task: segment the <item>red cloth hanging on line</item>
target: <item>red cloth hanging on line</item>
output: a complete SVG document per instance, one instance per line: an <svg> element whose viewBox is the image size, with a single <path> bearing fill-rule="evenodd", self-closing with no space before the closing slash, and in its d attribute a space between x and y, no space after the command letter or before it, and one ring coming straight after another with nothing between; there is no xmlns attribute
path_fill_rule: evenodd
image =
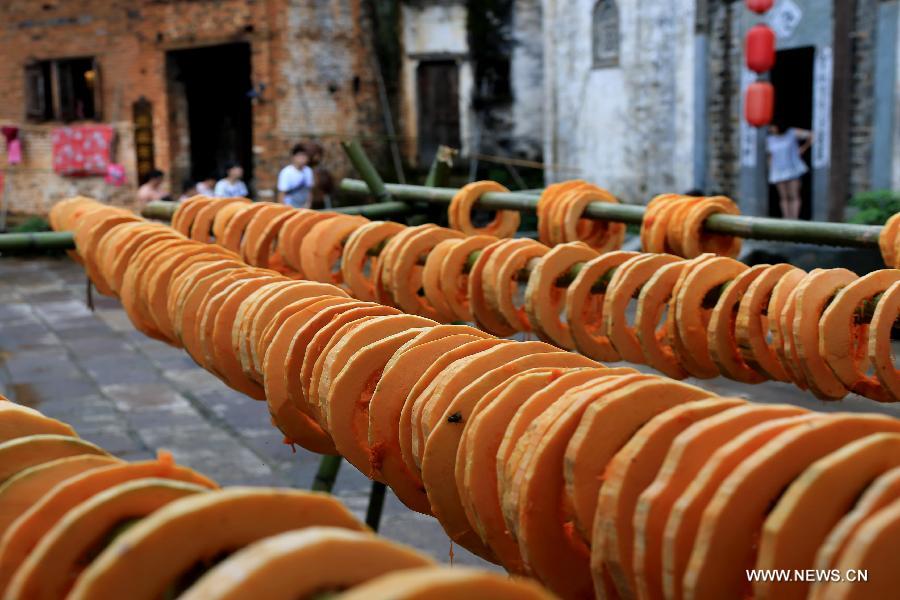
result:
<svg viewBox="0 0 900 600"><path fill-rule="evenodd" d="M53 168L57 173L67 176L89 176L94 175L105 176L111 159L111 152L114 130L110 125L83 125L85 126L62 127L53 130L52 135L53 157Z"/></svg>

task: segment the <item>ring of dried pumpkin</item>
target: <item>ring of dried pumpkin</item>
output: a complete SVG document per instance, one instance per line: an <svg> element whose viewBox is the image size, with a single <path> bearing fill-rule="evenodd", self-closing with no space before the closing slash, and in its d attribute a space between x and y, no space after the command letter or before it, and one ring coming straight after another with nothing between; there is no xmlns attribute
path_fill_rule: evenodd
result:
<svg viewBox="0 0 900 600"><path fill-rule="evenodd" d="M507 188L494 181L476 181L463 186L453 197L448 208L448 217L451 228L462 232L467 235L487 234L503 238L512 237L517 230L521 220L518 212L510 210L498 210L493 220L483 227L477 227L472 223L471 214L474 205L482 195L488 192L510 192Z"/></svg>

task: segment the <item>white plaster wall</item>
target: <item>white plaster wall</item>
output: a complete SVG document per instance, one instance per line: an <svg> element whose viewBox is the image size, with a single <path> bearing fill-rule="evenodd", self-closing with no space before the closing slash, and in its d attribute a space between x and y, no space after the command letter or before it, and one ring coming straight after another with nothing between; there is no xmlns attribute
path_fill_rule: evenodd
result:
<svg viewBox="0 0 900 600"><path fill-rule="evenodd" d="M547 162L557 164L547 179L557 180L579 176L605 187L624 200L643 203L657 193L684 190L693 186L694 136L695 119L694 92L696 50L694 43L694 0L619 0L620 34L620 65L616 69L591 69L591 17L595 0L544 0L546 118L550 121L545 128L545 154Z"/></svg>
<svg viewBox="0 0 900 600"><path fill-rule="evenodd" d="M896 54L895 76L894 89L894 120L893 143L892 176L891 179L892 189L896 190L900 188L900 39L898 39L895 50ZM900 32L900 11L898 11L898 32Z"/></svg>
<svg viewBox="0 0 900 600"><path fill-rule="evenodd" d="M464 5L447 3L439 5L413 6L405 4L401 5L401 21L404 56L402 66L402 89L401 108L403 133L407 140L405 147L408 160L415 163L417 152L418 115L416 71L422 55L456 57L459 66L460 134L463 146L460 153L467 154L472 131L472 120L470 100L474 83L472 68L466 57L468 50L466 23L466 9Z"/></svg>
<svg viewBox="0 0 900 600"><path fill-rule="evenodd" d="M542 13L541 0L515 0L513 11L512 33L514 44L512 52L510 70L510 80L513 96L513 103L511 108L513 135L515 139L513 150L530 158L537 158L541 151L544 124L543 79Z"/></svg>

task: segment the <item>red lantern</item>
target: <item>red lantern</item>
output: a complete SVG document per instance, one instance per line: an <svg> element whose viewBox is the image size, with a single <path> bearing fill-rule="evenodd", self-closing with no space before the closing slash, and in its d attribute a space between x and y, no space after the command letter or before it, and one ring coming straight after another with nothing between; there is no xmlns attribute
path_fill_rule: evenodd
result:
<svg viewBox="0 0 900 600"><path fill-rule="evenodd" d="M749 85L746 91L745 100L745 118L749 124L756 127L760 127L769 124L772 120L774 108L774 88L771 83L767 82L757 81Z"/></svg>
<svg viewBox="0 0 900 600"><path fill-rule="evenodd" d="M759 24L751 28L747 33L745 41L745 59L747 67L751 70L757 73L761 73L771 70L775 62L775 53L776 37L773 31L767 25Z"/></svg>
<svg viewBox="0 0 900 600"><path fill-rule="evenodd" d="M758 14L762 14L766 12L771 9L773 4L773 0L745 0L746 7L750 10Z"/></svg>

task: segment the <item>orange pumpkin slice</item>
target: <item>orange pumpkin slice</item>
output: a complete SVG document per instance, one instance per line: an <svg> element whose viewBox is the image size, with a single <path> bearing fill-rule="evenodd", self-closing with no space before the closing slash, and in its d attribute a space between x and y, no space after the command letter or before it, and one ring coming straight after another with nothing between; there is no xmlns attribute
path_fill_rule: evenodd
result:
<svg viewBox="0 0 900 600"><path fill-rule="evenodd" d="M341 313L335 315L330 321L322 325L310 339L305 352L303 363L299 375L299 384L302 391L306 406L311 410L311 416L324 427L326 417L322 414L318 396L318 389L313 386L317 363L321 365L320 361L327 350L329 342L348 324L361 323L368 317L382 316L398 314L395 309L371 303L351 308L345 311L340 311L340 305L335 308Z"/></svg>
<svg viewBox="0 0 900 600"><path fill-rule="evenodd" d="M682 585L686 595L694 597L733 597L749 586L744 570L756 561L753 543L760 531L760 523L773 502L777 500L784 489L815 461L855 440L873 433L900 431L900 421L892 418L870 415L854 415L844 414L824 417L807 427L796 428L779 435L746 459L725 479L710 501L704 513Z"/></svg>
<svg viewBox="0 0 900 600"><path fill-rule="evenodd" d="M703 523L705 509L724 481L745 459L783 432L806 427L814 420L825 418L820 415L799 415L765 421L744 431L707 456L705 463L672 506L662 536L662 581L665 597L679 600L685 596L682 584L691 554L695 546L698 532Z"/></svg>
<svg viewBox="0 0 900 600"><path fill-rule="evenodd" d="M196 195L185 200L178 205L173 215L170 226L184 236L189 237L192 231L192 226L197 215L204 207L218 203L219 199L203 195Z"/></svg>
<svg viewBox="0 0 900 600"><path fill-rule="evenodd" d="M225 232L232 218L247 208L251 202L235 202L228 204L220 209L215 215L213 219L212 228L213 236L217 244L221 245L225 237Z"/></svg>
<svg viewBox="0 0 900 600"><path fill-rule="evenodd" d="M852 508L855 502L875 478L900 465L900 434L883 433L866 436L839 449L811 464L790 486L767 517L763 526L756 566L760 569L804 569L812 566L818 548L830 531ZM774 585L768 582L754 582L754 593L762 597L771 596L775 591L781 598L806 598L809 587L804 581L788 581Z"/></svg>
<svg viewBox="0 0 900 600"><path fill-rule="evenodd" d="M23 437L41 434L54 434L64 436L77 437L76 432L67 424L44 415L35 409L10 402L1 402L0 407L0 443Z"/></svg>
<svg viewBox="0 0 900 600"><path fill-rule="evenodd" d="M333 347L329 355L334 357L334 361L329 367L331 374L320 383L319 395L323 400L320 408L337 447L347 460L365 474L369 475L371 451L368 441L369 417L369 403L386 366L398 349L422 332L424 328L436 324L423 318L410 315L398 315L391 317L376 317L349 332L340 343Z"/></svg>
<svg viewBox="0 0 900 600"><path fill-rule="evenodd" d="M74 436L55 434L36 434L13 438L0 444L0 485L17 472L55 459L78 455L85 455L94 454L108 456L109 454L98 446Z"/></svg>
<svg viewBox="0 0 900 600"><path fill-rule="evenodd" d="M42 463L17 472L0 486L0 531L5 532L14 521L57 484L75 475L94 469L121 462L115 457L92 454L85 454L61 458Z"/></svg>
<svg viewBox="0 0 900 600"><path fill-rule="evenodd" d="M892 597L900 585L900 579L896 571L897 540L900 533L900 502L895 501L889 505L875 513L861 525L849 541L843 554L835 566L839 573L844 574L860 569L865 569L867 580L830 582L819 584L816 597L843 600L879 599Z"/></svg>
<svg viewBox="0 0 900 600"><path fill-rule="evenodd" d="M139 222L138 218L128 212L98 211L91 215L93 223L89 226L78 227L75 232L75 244L84 260L85 271L96 287L98 292L104 295L111 296L115 294L110 282L101 276L98 264L105 257L97 256L95 252L97 245L102 238L115 228L124 223Z"/></svg>
<svg viewBox="0 0 900 600"><path fill-rule="evenodd" d="M896 369L892 345L892 329L896 325L897 317L900 312L900 282L894 284L884 292L876 307L870 323L868 350L869 359L873 366L876 375L884 388L894 401L900 400L900 369Z"/></svg>
<svg viewBox="0 0 900 600"><path fill-rule="evenodd" d="M218 213L230 205L235 205L246 204L251 201L243 198L220 198L214 202L207 204L201 208L197 213L190 228L190 239L205 243L211 243L213 234L213 225Z"/></svg>
<svg viewBox="0 0 900 600"><path fill-rule="evenodd" d="M488 265L496 256L509 252L509 243L520 243L516 240L499 240L482 248L471 269L467 280L469 305L474 322L482 329L494 335L503 337L511 335L516 332L501 316L491 309L486 296L486 286L491 279L488 269Z"/></svg>
<svg viewBox="0 0 900 600"><path fill-rule="evenodd" d="M654 197L646 206L642 220L640 232L641 248L643 252L652 253L667 253L666 242L670 213L670 209L683 200L684 196L676 194L662 194Z"/></svg>
<svg viewBox="0 0 900 600"><path fill-rule="evenodd" d="M879 247L886 266L890 267L897 268L900 260L896 252L898 239L900 241L900 213L896 213L886 221L879 235Z"/></svg>
<svg viewBox="0 0 900 600"><path fill-rule="evenodd" d="M258 212L266 211L275 204L270 202L254 202L242 206L229 218L227 223L221 236L217 235L216 243L239 254L242 245L244 234L248 226Z"/></svg>
<svg viewBox="0 0 900 600"><path fill-rule="evenodd" d="M840 399L846 395L848 390L829 367L825 356L820 351L819 323L828 302L838 291L858 278L854 273L845 269L829 269L807 276L797 287L795 301L796 305L792 329L792 342L800 359L799 363L813 393L821 399Z"/></svg>
<svg viewBox="0 0 900 600"><path fill-rule="evenodd" d="M441 262L439 287L445 301L457 320L468 321L474 320L468 293L468 263L472 254L480 251L498 240L494 237L481 235L468 237L457 241L448 250Z"/></svg>
<svg viewBox="0 0 900 600"><path fill-rule="evenodd" d="M733 236L704 232L703 226L707 218L715 214L726 214L739 215L740 211L736 204L731 200L723 196L704 198L702 203L694 206L685 214L681 244L685 257L695 257L707 252L720 256L734 258L740 253L742 242L740 238Z"/></svg>
<svg viewBox="0 0 900 600"><path fill-rule="evenodd" d="M343 600L452 600L460 598L475 600L551 600L552 596L535 583L523 578L512 578L487 571L463 567L448 568L426 567L428 568L407 569L379 577L355 587L341 595Z"/></svg>
<svg viewBox="0 0 900 600"><path fill-rule="evenodd" d="M795 287L789 291L778 294L782 303L782 308L777 314L778 326L772 336L778 357L793 383L802 389L808 389L808 382L799 363L799 356L796 350L796 345L793 340L793 327L796 308L796 296L798 287ZM800 281L811 275L818 273L821 269L815 269L808 274L804 274ZM781 292L780 288L776 288L770 305L776 300L775 292Z"/></svg>
<svg viewBox="0 0 900 600"><path fill-rule="evenodd" d="M577 179L551 184L546 187L541 194L538 200L536 208L536 213L538 221L538 226L539 240L547 246L551 246L555 245L550 232L551 224L553 220L551 214L561 198L569 191L587 183L583 180Z"/></svg>
<svg viewBox="0 0 900 600"><path fill-rule="evenodd" d="M288 600L313 597L325 590L342 590L349 589L392 572L434 565L432 560L408 547L365 533L329 527L310 527L302 530L287 532L261 540L232 555L209 571L180 597L184 600L239 600L250 597ZM304 565L303 569L294 568L299 564Z"/></svg>
<svg viewBox="0 0 900 600"><path fill-rule="evenodd" d="M697 476L715 450L746 430L765 421L803 414L803 409L786 405L746 405L728 409L718 414L692 424L674 439L654 479L641 493L634 508L633 529L633 559L634 579L638 597L663 597L662 572L662 536L673 505Z"/></svg>
<svg viewBox="0 0 900 600"><path fill-rule="evenodd" d="M457 453L455 473L457 485L466 514L479 537L494 553L505 568L513 573L525 573L519 547L508 531L500 504L498 489L498 463L503 463L527 425L565 392L602 376L628 369L580 368L563 370L557 378L534 393L528 395L505 389L490 401L483 399L476 404L464 429ZM545 381L543 369L515 378L525 386L536 380Z"/></svg>
<svg viewBox="0 0 900 600"><path fill-rule="evenodd" d="M477 554L495 559L494 555L476 534L463 505L456 478L458 450L463 432L476 405L485 398L496 397L507 383L511 385L513 376L536 368L551 370L576 367L598 367L598 363L581 356L565 352L550 352L521 356L486 372L458 391L444 410L440 419L428 433L421 461L422 478L434 514L452 539ZM499 347L482 354L500 353ZM472 359L472 364L487 358Z"/></svg>
<svg viewBox="0 0 900 600"><path fill-rule="evenodd" d="M693 258L686 251L683 246L682 241L684 234L684 228L686 216L691 209L704 201L704 197L683 196L667 210L668 221L665 236L664 246L669 253L684 257Z"/></svg>
<svg viewBox="0 0 900 600"><path fill-rule="evenodd" d="M250 265L262 267L268 267L270 258L278 257L277 253L272 253L273 245L284 222L294 214L294 209L288 206L276 204L267 207L257 212L246 226L240 249L242 258Z"/></svg>
<svg viewBox="0 0 900 600"><path fill-rule="evenodd" d="M677 257L665 254L653 254L649 255L640 255L624 263L617 269L608 286L604 301L603 314L603 327L607 337L623 360L640 364L645 362L642 348L638 338L636 326L629 324L627 310L633 298L638 295L641 287L662 267L681 261Z"/></svg>
<svg viewBox="0 0 900 600"><path fill-rule="evenodd" d="M516 461L516 453L520 454L513 476L498 473L504 516L519 545L525 568L555 593L564 597L590 597L593 588L589 568L589 550L569 522L565 502L563 470L565 448L586 408L641 376L626 375L605 377L570 391L544 411L517 443L511 460Z"/></svg>
<svg viewBox="0 0 900 600"><path fill-rule="evenodd" d="M606 292L596 292L592 290L598 281L607 277L611 271L638 255L634 252L614 251L603 254L584 263L576 277L566 290L565 309L568 329L571 334L574 347L582 354L601 361L618 361L622 359L604 333L603 316Z"/></svg>
<svg viewBox="0 0 900 600"><path fill-rule="evenodd" d="M50 529L74 507L106 489L135 479L160 478L182 481L210 488L216 487L215 483L192 470L175 464L170 454L160 452L157 460L131 463L116 463L83 472L66 479L51 489L12 523L0 539L0 590L5 589L11 577Z"/></svg>
<svg viewBox="0 0 900 600"><path fill-rule="evenodd" d="M418 477L420 469L418 462L418 446L414 447L413 437L421 434L421 412L424 404L430 397L437 379L457 361L462 360L498 346L511 343L511 342L494 338L490 338L468 343L456 348L437 358L418 378L410 389L404 403L400 416L398 438L402 457L408 469Z"/></svg>
<svg viewBox="0 0 900 600"><path fill-rule="evenodd" d="M184 346L184 336L192 333L202 316L197 313L205 295L215 283L224 277L235 272L242 273L247 267L238 261L227 260L205 261L196 264L179 275L172 283L167 301L167 310L176 339Z"/></svg>
<svg viewBox="0 0 900 600"><path fill-rule="evenodd" d="M725 287L718 299L710 317L707 334L710 355L722 374L732 379L746 383L759 383L767 379L765 372L759 372L744 361L737 343L736 330L736 322L738 307L748 287L771 266L763 264L754 266L740 274Z"/></svg>
<svg viewBox="0 0 900 600"><path fill-rule="evenodd" d="M302 276L306 277L302 270L301 259L301 249L302 241L314 225L324 220L332 219L338 216L338 213L323 212L306 209L295 209L294 214L285 221L281 229L277 242L277 251L287 265Z"/></svg>
<svg viewBox="0 0 900 600"><path fill-rule="evenodd" d="M598 499L591 545L592 550L591 563L593 572L608 571L621 597L635 597L636 590L633 565L633 517L639 495L654 479L664 461L674 439L693 424L745 403L740 400L728 398L714 398L681 404L664 411L652 419L634 435L609 461L603 474L603 482Z"/></svg>
<svg viewBox="0 0 900 600"><path fill-rule="evenodd" d="M390 265L390 288L398 307L408 313L420 315L434 320L439 318L438 311L420 291L422 287L423 267L417 263L419 258L432 250L439 242L449 239L457 239L463 235L455 231L441 228L430 228L415 233L408 236L403 244L399 246Z"/></svg>
<svg viewBox="0 0 900 600"><path fill-rule="evenodd" d="M179 237L166 228L160 227L153 227L136 233L120 248L116 252L111 260L107 261L105 267L103 267L105 280L109 287L115 292L120 288L125 272L135 252L145 244L152 243L161 239L178 239Z"/></svg>
<svg viewBox="0 0 900 600"><path fill-rule="evenodd" d="M852 509L844 515L823 540L816 551L814 568L828 570L833 569L842 555L848 543L856 533L861 525L873 515L900 498L900 466L887 471L872 481L856 502ZM809 595L811 599L822 600L819 586L813 584Z"/></svg>
<svg viewBox="0 0 900 600"><path fill-rule="evenodd" d="M598 531L595 525L598 497L603 485L603 474L613 456L652 418L662 412L683 403L711 397L709 392L686 384L662 379L654 379L625 387L611 393L600 403L593 404L585 410L564 451L564 475L567 493L573 504L576 528L589 543Z"/></svg>
<svg viewBox="0 0 900 600"><path fill-rule="evenodd" d="M500 314L509 325L518 331L531 331L531 325L525 307L516 304L515 299L518 294L519 286L517 275L520 270L525 269L529 262L539 259L549 252L548 248L540 243L531 241L531 243L523 245L510 251L501 261L500 254L496 255L496 263L490 280L486 281L485 296L488 303L495 312Z"/></svg>
<svg viewBox="0 0 900 600"><path fill-rule="evenodd" d="M601 253L619 249L624 239L625 231L625 223L583 219L583 212L593 202L619 203L617 199L605 189L590 185L586 185L567 192L561 199L554 214L555 219L551 223L551 238L554 237L554 229L558 229L557 243L581 241Z"/></svg>
<svg viewBox="0 0 900 600"><path fill-rule="evenodd" d="M370 450L367 445L361 447L359 440L361 433L368 430L368 403L377 385L384 367L398 349L421 332L421 328L410 328L404 331L389 335L383 339L368 344L352 355L337 375L329 389L322 410L328 428L340 453L364 473L369 473Z"/></svg>
<svg viewBox="0 0 900 600"><path fill-rule="evenodd" d="M285 440L317 453L335 455L337 453L329 434L323 431L317 422L295 405L290 394L291 382L296 381L296 374L302 366L304 348L293 343L294 338L306 322L321 309L339 304L353 302L349 298L312 298L298 302L284 309L278 318L284 317L273 335L271 342L268 346L262 364L263 382L267 404L274 425L286 435Z"/></svg>
<svg viewBox="0 0 900 600"><path fill-rule="evenodd" d="M422 290L428 302L437 315L437 320L444 322L450 322L456 320L456 315L445 298L445 294L441 286L441 270L445 258L453 247L462 243L462 239L451 238L441 241L427 254L425 264L422 270Z"/></svg>
<svg viewBox="0 0 900 600"><path fill-rule="evenodd" d="M369 222L367 218L361 216L341 215L340 216L316 223L303 238L300 247L300 259L301 271L304 277L312 280L339 285L343 282L340 270L335 271L334 267L340 258L344 239L357 228Z"/></svg>
<svg viewBox="0 0 900 600"><path fill-rule="evenodd" d="M636 333L645 361L652 367L674 379L684 379L690 373L681 365L681 359L673 344L675 335L674 312L671 307L673 294L680 279L689 266L688 261L680 261L663 266L642 286L638 299L635 319Z"/></svg>
<svg viewBox="0 0 900 600"><path fill-rule="evenodd" d="M498 296L500 292L497 288L507 281L506 279L502 281L498 280L498 271L509 261L511 256L519 250L526 247L533 247L538 248L537 252L546 251L546 247L533 240L525 238L508 239L494 251L490 255L479 276L481 284L481 293L483 297L483 308L478 312L490 321L496 321L508 330L516 332L518 318L510 322L500 310ZM472 274L470 272L470 282L474 272L474 265ZM513 273L509 273L509 280L513 277Z"/></svg>
<svg viewBox="0 0 900 600"><path fill-rule="evenodd" d="M173 480L152 478L136 480L121 484L100 492L71 509L47 532L19 568L10 583L7 593L13 597L24 597L48 600L65 597L91 557L92 552L104 543L120 524L128 520L143 518L171 502L207 490L203 487Z"/></svg>
<svg viewBox="0 0 900 600"><path fill-rule="evenodd" d="M386 364L369 403L368 446L370 450L368 475L382 479L389 484L400 500L409 508L425 514L430 514L430 507L419 475L408 468L402 457L401 451L402 415L408 395L422 377L429 376L431 365L460 350L455 356L464 356L490 347L496 341L489 341L462 349L468 344L478 341L480 336L487 335L477 330L444 333L444 328L458 328L471 329L464 326L437 326L420 334L398 350Z"/></svg>
<svg viewBox="0 0 900 600"><path fill-rule="evenodd" d="M777 381L791 381L776 352L774 341L770 342L768 338L769 327L775 325L780 314L780 306L770 307L776 285L784 279L788 281L782 289L793 287L805 275L803 271L789 264L783 263L767 267L762 273L752 281L740 300L735 321L735 338L743 361L751 368Z"/></svg>
<svg viewBox="0 0 900 600"><path fill-rule="evenodd" d="M557 352L558 349L542 342L518 342L520 343L501 344L472 356L466 357L452 363L437 376L429 386L414 401L412 415L412 448L416 463L420 469L427 439L459 392L477 378L490 371L519 358L534 354ZM596 364L588 359L586 364Z"/></svg>
<svg viewBox="0 0 900 600"><path fill-rule="evenodd" d="M260 374L262 360L274 334L273 326L279 322L278 316L282 310L302 300L313 298L347 298L346 292L336 286L316 282L298 281L276 288L272 295L258 305L244 334L239 331L240 350L242 365L249 376ZM234 344L234 329L232 340Z"/></svg>
<svg viewBox="0 0 900 600"><path fill-rule="evenodd" d="M819 322L819 354L824 357L832 371L846 388L861 395L880 401L890 401L891 397L886 391L877 377L866 375L864 365L868 343L868 326L857 321L855 311L864 303L887 290L891 285L900 280L900 271L894 269L875 271L857 279L839 291L824 311Z"/></svg>
<svg viewBox="0 0 900 600"><path fill-rule="evenodd" d="M529 276L525 294L525 309L530 327L542 340L567 349L575 349L575 343L568 324L561 322L561 314L565 308L567 295L566 290L555 285L558 278L567 273L574 265L587 262L597 257L597 252L580 242L557 245L539 260Z"/></svg>
<svg viewBox="0 0 900 600"><path fill-rule="evenodd" d="M378 257L374 274L372 280L376 301L384 305L396 306L396 300L393 296L392 267L400 248L413 236L418 234L425 230L436 229L437 225L429 224L425 224L413 227L408 227L391 237L384 246Z"/></svg>
<svg viewBox="0 0 900 600"><path fill-rule="evenodd" d="M448 219L451 228L462 232L467 235L486 234L501 238L513 237L520 223L520 216L517 211L509 210L498 210L493 220L483 227L476 227L472 222L471 213L474 205L482 195L488 192L509 192L507 188L494 181L480 181L467 184L458 190L454 195L448 208Z"/></svg>
<svg viewBox="0 0 900 600"><path fill-rule="evenodd" d="M177 579L194 565L237 550L266 537L287 531L316 525L340 527L360 531L364 528L343 505L328 495L290 490L258 488L232 488L207 494L196 494L170 503L139 522L113 541L85 570L71 593L72 599L115 598L151 599L160 597ZM145 569L148 564L155 565L152 570ZM176 545L171 540L181 540Z"/></svg>
<svg viewBox="0 0 900 600"><path fill-rule="evenodd" d="M720 371L710 355L708 332L713 309L705 304L705 299L722 286L731 282L747 269L746 265L727 257L714 257L697 265L688 273L675 298L675 325L680 339L684 347L705 377L714 377Z"/></svg>
<svg viewBox="0 0 900 600"><path fill-rule="evenodd" d="M365 224L352 232L348 237L341 256L341 271L343 282L349 289L354 297L367 301L376 301L373 278L378 266L378 259L369 255L370 251L385 243L388 239L403 230L405 226L399 223L387 221L374 221ZM368 275L366 275L366 268L369 264Z"/></svg>
<svg viewBox="0 0 900 600"><path fill-rule="evenodd" d="M262 274L256 269L243 266L218 272L209 275L198 281L196 287L186 293L184 306L180 308L181 315L180 336L185 349L199 365L204 366L206 337L206 326L211 327L214 321L215 312L211 317L206 309L217 310L227 296L221 294L231 286L242 281L260 278Z"/></svg>
<svg viewBox="0 0 900 600"><path fill-rule="evenodd" d="M244 373L238 356L232 347L231 340L235 316L241 302L254 291L267 284L278 280L274 277L262 276L256 278L236 283L230 288L222 292L225 298L218 310L208 312L207 322L214 316L212 327L207 326L206 332L212 336L207 338L208 342L204 345L206 361L213 367L213 371L230 387L260 401L265 401L264 388Z"/></svg>

